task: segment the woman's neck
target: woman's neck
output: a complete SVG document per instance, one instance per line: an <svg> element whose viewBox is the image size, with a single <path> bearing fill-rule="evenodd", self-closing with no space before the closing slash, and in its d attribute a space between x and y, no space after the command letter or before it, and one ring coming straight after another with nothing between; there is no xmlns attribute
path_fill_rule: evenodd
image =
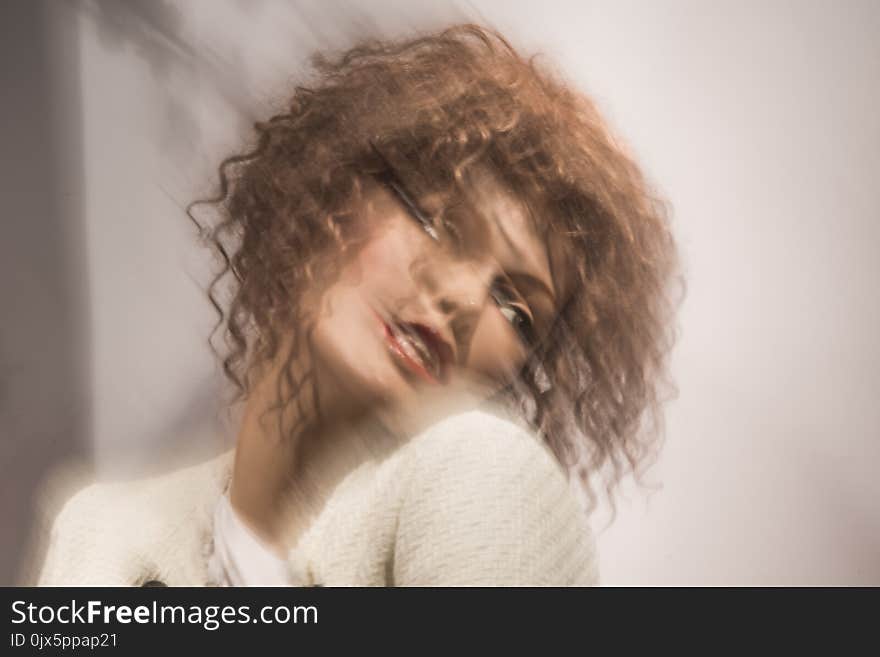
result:
<svg viewBox="0 0 880 657"><path fill-rule="evenodd" d="M302 417L308 408L315 406L312 391L304 387L302 403L285 403L283 413L277 410L277 389L274 383L278 372L273 372L254 388L246 403L238 435L230 492L230 501L236 512L266 544L282 554L306 527L310 519L321 507L329 491L346 472L358 464L350 458L363 452L350 444L376 432L364 430L370 423L364 413L350 403L343 403L345 396L333 386L322 384L321 389L321 417Z"/></svg>

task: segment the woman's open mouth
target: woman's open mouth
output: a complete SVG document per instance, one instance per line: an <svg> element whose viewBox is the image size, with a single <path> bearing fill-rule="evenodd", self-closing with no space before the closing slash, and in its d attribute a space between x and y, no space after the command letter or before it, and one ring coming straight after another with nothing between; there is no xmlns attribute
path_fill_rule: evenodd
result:
<svg viewBox="0 0 880 657"><path fill-rule="evenodd" d="M385 338L386 343L394 359L405 369L426 382L434 384L441 384L446 382L448 367L452 360L451 348L445 342L434 330L423 324L384 319L377 313Z"/></svg>

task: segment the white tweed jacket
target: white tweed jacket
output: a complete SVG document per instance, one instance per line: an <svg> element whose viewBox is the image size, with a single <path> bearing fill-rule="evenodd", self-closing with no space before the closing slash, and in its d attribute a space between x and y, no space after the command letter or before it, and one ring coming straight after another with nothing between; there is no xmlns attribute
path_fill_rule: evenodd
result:
<svg viewBox="0 0 880 657"><path fill-rule="evenodd" d="M305 585L341 586L478 585L592 585L598 583L597 555L586 517L558 463L541 443L517 425L480 410L449 417L381 457L365 459L334 487L327 503L302 535L289 560ZM38 585L140 585L154 580L172 586L211 586L207 565L212 546L214 507L230 482L233 456L232 451L201 465L134 482L90 484L70 497L47 527L37 552L45 555L34 572Z"/></svg>

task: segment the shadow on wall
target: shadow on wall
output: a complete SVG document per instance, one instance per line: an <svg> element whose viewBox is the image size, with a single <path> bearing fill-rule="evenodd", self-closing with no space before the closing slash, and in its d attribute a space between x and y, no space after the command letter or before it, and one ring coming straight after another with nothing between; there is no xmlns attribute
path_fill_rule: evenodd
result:
<svg viewBox="0 0 880 657"><path fill-rule="evenodd" d="M33 523L35 495L48 470L59 462L87 458L90 426L89 317L82 216L80 105L77 63L77 36L69 7L47 1L3 2L1 23L6 30L1 40L5 89L14 91L4 95L2 129L4 156L0 162L0 178L3 182L3 237L0 241L0 302L4 311L0 323L0 557L0 585L15 583L27 535Z"/></svg>
<svg viewBox="0 0 880 657"><path fill-rule="evenodd" d="M403 30L467 20L467 14L449 0L432 4L431 8L415 7L406 0L383 0L371 3L368 8L351 0L301 0L291 3L260 0L238 0L232 3L183 5L166 0L76 0L80 11L96 24L101 44L109 52L130 51L147 62L157 80L168 82L175 76L186 76L216 98L226 112L231 112L242 128L247 130L263 111L259 107L266 95L255 79L270 62L261 60L269 50L253 49L248 39L264 40L267 36L260 33L259 15L268 11L284 36L272 45L284 59L283 82L288 82L297 69L315 50L347 45L357 40L374 36L387 37ZM176 95L166 86L162 146L172 153L185 144L189 154L201 145L200 125L189 99ZM209 8L221 18L195 33L194 27L201 25L200 10ZM238 27L222 36L216 24Z"/></svg>

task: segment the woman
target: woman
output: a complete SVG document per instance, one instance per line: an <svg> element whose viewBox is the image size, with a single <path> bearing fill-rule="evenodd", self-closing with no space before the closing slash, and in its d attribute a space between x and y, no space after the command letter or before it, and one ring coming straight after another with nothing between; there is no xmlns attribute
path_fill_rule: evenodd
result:
<svg viewBox="0 0 880 657"><path fill-rule="evenodd" d="M212 224L189 213L222 257L223 268L208 292L225 328L221 359L243 410L235 451L197 467L136 483L91 485L73 496L56 517L38 582L49 584L106 584L231 585L590 584L598 582L595 546L569 478L588 494L603 475L607 489L626 471L649 461L658 435L658 387L671 341L667 287L674 265L674 246L662 210L650 196L638 168L613 140L590 101L519 55L501 36L475 26L461 26L410 41L365 43L336 59L317 57L314 84L297 88L286 112L256 126L260 138L252 151L221 163L221 194L211 202L221 218Z"/></svg>

